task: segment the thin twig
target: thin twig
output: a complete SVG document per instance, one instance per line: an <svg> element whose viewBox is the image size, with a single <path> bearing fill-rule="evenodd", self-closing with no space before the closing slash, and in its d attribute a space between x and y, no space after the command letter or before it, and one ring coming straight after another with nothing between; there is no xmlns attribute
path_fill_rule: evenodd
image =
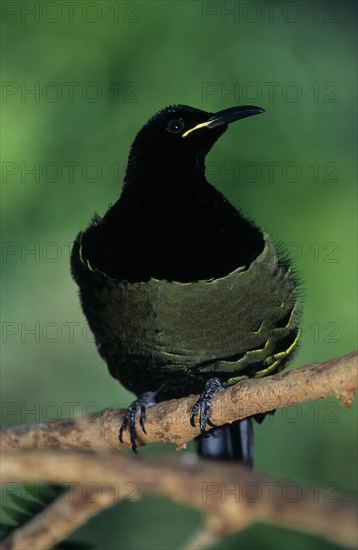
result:
<svg viewBox="0 0 358 550"><path fill-rule="evenodd" d="M75 530L85 523L93 516L114 503L114 499L113 490L104 486L100 488L100 495L97 486L93 485L81 485L77 483L76 486L67 491L53 503L49 505L41 512L23 526L14 530L0 545L1 550L40 550L50 548L66 538Z"/></svg>

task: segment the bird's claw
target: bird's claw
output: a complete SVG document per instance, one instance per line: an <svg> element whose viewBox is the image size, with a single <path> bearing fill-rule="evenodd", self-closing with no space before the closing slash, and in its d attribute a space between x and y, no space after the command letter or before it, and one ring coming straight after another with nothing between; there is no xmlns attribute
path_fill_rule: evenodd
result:
<svg viewBox="0 0 358 550"><path fill-rule="evenodd" d="M204 391L200 396L198 400L193 407L191 412L190 419L190 424L195 428L195 419L199 414L199 423L201 434L204 434L207 425L214 427L216 426L210 421L211 415L211 407L212 401L214 397L217 393L223 389L223 387L220 381L216 376L207 380Z"/></svg>
<svg viewBox="0 0 358 550"><path fill-rule="evenodd" d="M149 391L143 394L129 406L126 412L118 434L120 442L123 443L123 434L129 427L130 441L133 452L137 453L137 443L136 445L137 434L135 425L139 410L140 411L139 418L139 423L142 430L145 434L147 433L145 428L146 412L148 407L156 403L156 392Z"/></svg>

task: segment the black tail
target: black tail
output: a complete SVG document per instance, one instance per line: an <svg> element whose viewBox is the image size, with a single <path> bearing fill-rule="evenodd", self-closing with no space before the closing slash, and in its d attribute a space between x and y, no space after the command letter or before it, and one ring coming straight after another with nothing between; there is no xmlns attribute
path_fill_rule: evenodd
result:
<svg viewBox="0 0 358 550"><path fill-rule="evenodd" d="M253 435L252 418L248 418L232 423L214 428L204 435L200 435L195 439L198 455L204 458L222 459L239 461L249 466L253 466L254 442Z"/></svg>

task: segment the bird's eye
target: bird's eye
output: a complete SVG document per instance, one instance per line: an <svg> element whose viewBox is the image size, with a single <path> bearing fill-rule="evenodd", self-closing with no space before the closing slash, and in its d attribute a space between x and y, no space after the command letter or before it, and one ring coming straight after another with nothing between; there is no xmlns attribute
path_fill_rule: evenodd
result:
<svg viewBox="0 0 358 550"><path fill-rule="evenodd" d="M179 133L183 130L185 126L183 120L179 119L174 119L169 122L167 127L167 131L171 133Z"/></svg>

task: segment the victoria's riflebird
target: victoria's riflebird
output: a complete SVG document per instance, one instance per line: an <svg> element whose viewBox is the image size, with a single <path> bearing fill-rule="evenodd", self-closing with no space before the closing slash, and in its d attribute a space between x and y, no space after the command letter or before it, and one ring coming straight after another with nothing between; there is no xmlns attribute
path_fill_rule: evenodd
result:
<svg viewBox="0 0 358 550"><path fill-rule="evenodd" d="M250 418L205 431L210 423L212 399L218 391L245 378L260 377L276 373L288 363L299 337L299 304L297 300L297 283L287 257L265 232L243 216L205 177L205 158L214 143L226 130L231 122L262 113L264 109L254 106L238 106L212 113L182 105L174 105L159 111L139 131L131 147L121 195L102 218L95 214L88 228L77 236L71 255L72 274L79 287L82 307L95 338L99 353L106 362L111 374L138 397L127 410L118 435L129 429L133 451L140 435L135 426L137 415L144 432L147 407L159 401L200 393L189 419L193 426L198 416L202 435L196 439L200 456L234 459L252 463L252 432Z"/></svg>

